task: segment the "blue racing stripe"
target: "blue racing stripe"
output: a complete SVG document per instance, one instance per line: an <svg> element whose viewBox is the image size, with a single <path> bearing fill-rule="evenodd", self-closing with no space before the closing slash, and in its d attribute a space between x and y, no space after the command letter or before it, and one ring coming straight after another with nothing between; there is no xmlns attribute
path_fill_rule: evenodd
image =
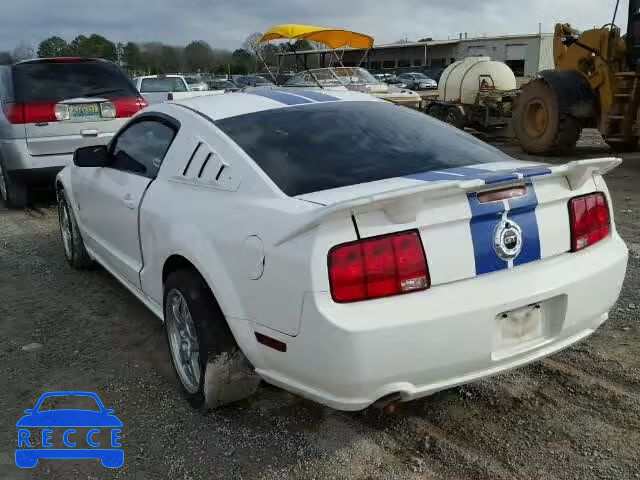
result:
<svg viewBox="0 0 640 480"><path fill-rule="evenodd" d="M320 92L307 90L298 90L290 92L299 95L317 102L322 102L341 101L341 99L337 97L325 94Z"/></svg>
<svg viewBox="0 0 640 480"><path fill-rule="evenodd" d="M493 244L496 226L501 222L505 209L503 201L482 204L478 202L476 192L467 196L471 211L470 227L474 251L476 275L498 271L508 268L508 262L500 258L495 251ZM513 261L514 266L528 263L540 259L541 253L539 233L536 215L536 209L538 202L533 184L528 180L526 196L509 199L509 210L507 218L512 220L521 227L523 235L523 243L521 252Z"/></svg>
<svg viewBox="0 0 640 480"><path fill-rule="evenodd" d="M313 103L313 101L309 99L302 97L279 91L267 89L257 89L253 90L247 90L243 92L245 93L255 95L267 98L288 105L296 105Z"/></svg>
<svg viewBox="0 0 640 480"><path fill-rule="evenodd" d="M552 173L551 169L542 167L529 167L521 169L515 171L522 174L525 179L529 177L547 175Z"/></svg>
<svg viewBox="0 0 640 480"><path fill-rule="evenodd" d="M523 236L523 244L521 252L513 261L514 266L524 264L541 259L541 251L539 233L536 214L536 209L538 205L538 201L533 184L528 181L527 195L522 197L511 199L509 203L510 207L508 218L514 221L521 227Z"/></svg>
<svg viewBox="0 0 640 480"><path fill-rule="evenodd" d="M504 202L479 203L477 199L477 193L467 194L472 216L470 220L470 227L473 245L476 271L476 275L488 273L506 269L508 267L508 263L500 258L496 253L493 247L493 239L495 228L501 220L504 210Z"/></svg>
<svg viewBox="0 0 640 480"><path fill-rule="evenodd" d="M484 178L486 184L493 184L516 180L518 179L518 175L515 173L504 173L496 172L489 175Z"/></svg>

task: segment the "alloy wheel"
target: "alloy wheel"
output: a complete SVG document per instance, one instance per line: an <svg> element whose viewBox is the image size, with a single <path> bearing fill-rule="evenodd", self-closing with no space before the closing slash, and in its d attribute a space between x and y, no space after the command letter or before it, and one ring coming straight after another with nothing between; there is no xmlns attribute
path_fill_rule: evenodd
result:
<svg viewBox="0 0 640 480"><path fill-rule="evenodd" d="M193 394L199 390L201 373L199 346L196 329L185 298L180 291L173 289L167 294L167 310L166 315L167 329L170 348L176 370L183 385L188 392Z"/></svg>

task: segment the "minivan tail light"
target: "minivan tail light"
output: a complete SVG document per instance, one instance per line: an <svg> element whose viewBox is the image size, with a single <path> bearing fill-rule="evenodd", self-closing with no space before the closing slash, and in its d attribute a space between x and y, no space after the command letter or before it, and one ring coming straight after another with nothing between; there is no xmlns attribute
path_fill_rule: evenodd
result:
<svg viewBox="0 0 640 480"><path fill-rule="evenodd" d="M116 118L124 118L131 117L140 110L148 106L147 101L140 97L129 97L125 98L114 99L110 101L115 105L116 113Z"/></svg>
<svg viewBox="0 0 640 480"><path fill-rule="evenodd" d="M3 104L3 109L6 119L12 124L24 124L24 108L22 103L9 102Z"/></svg>
<svg viewBox="0 0 640 480"><path fill-rule="evenodd" d="M430 279L425 255L419 233L415 230L365 239L337 246L331 249L328 258L329 279L332 298L339 303L353 302L402 294L430 288Z"/></svg>
<svg viewBox="0 0 640 480"><path fill-rule="evenodd" d="M569 209L571 233L571 251L576 252L596 243L609 236L610 232L610 214L606 197L603 193L596 193L571 199L569 203Z"/></svg>
<svg viewBox="0 0 640 480"><path fill-rule="evenodd" d="M57 121L56 114L56 102L11 102L4 105L5 114L9 122L13 124L46 123Z"/></svg>

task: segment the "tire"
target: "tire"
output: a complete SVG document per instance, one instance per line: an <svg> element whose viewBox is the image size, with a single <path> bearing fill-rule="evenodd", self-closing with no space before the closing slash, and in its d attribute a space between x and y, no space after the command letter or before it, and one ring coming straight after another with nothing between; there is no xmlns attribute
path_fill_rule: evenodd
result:
<svg viewBox="0 0 640 480"><path fill-rule="evenodd" d="M464 114L459 107L455 106L451 106L443 111L443 121L459 129L464 129L466 125L466 118Z"/></svg>
<svg viewBox="0 0 640 480"><path fill-rule="evenodd" d="M561 114L556 96L552 89L547 86L543 80L534 80L523 87L521 93L517 99L513 115L513 126L515 134L523 150L527 153L536 155L551 154L558 154L563 155L573 151L581 133L581 122L575 117L565 114Z"/></svg>
<svg viewBox="0 0 640 480"><path fill-rule="evenodd" d="M0 160L0 195L6 206L18 209L25 208L28 204L29 199L28 197L28 193L25 183L10 176L8 172L4 168L2 163Z"/></svg>
<svg viewBox="0 0 640 480"><path fill-rule="evenodd" d="M192 406L196 408L208 407L214 408L246 398L254 394L258 387L260 380L238 347L219 306L202 276L192 270L178 270L168 275L164 288L164 313L166 337L172 364L183 394Z"/></svg>
<svg viewBox="0 0 640 480"><path fill-rule="evenodd" d="M94 265L86 250L83 240L81 236L73 210L70 206L64 190L60 190L57 195L59 226L62 245L66 260L70 266L77 270L87 269Z"/></svg>
<svg viewBox="0 0 640 480"><path fill-rule="evenodd" d="M436 103L433 103L427 107L425 111L426 114L437 119L441 119L441 113L442 107Z"/></svg>

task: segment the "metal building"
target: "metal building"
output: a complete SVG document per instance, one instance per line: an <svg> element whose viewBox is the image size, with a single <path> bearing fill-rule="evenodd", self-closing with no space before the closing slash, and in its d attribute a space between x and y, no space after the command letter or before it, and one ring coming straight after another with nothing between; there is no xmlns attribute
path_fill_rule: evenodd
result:
<svg viewBox="0 0 640 480"><path fill-rule="evenodd" d="M340 56L345 66L354 66L359 64L372 71L388 71L397 73L409 70L420 70L433 67L445 67L457 60L471 56L488 56L495 60L506 62L518 77L533 75L539 71L553 67L553 34L535 34L469 38L461 38L453 40L437 40L421 42L376 45L368 52L358 49L346 49L335 53L328 49L313 50L298 52L309 68L324 67L336 62L334 54ZM291 53L280 55L279 59L284 69L294 68L295 62Z"/></svg>

